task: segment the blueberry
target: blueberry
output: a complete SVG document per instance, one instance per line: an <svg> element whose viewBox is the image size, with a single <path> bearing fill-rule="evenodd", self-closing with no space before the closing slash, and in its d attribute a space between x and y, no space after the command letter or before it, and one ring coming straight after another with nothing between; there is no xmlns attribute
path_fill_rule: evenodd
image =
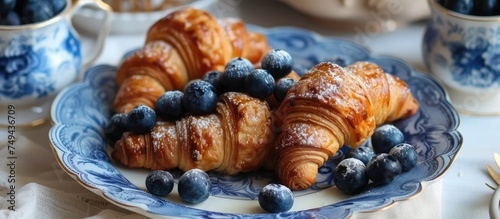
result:
<svg viewBox="0 0 500 219"><path fill-rule="evenodd" d="M21 25L22 23L18 14L16 11L9 11L4 18L0 16L0 25L8 25L12 26L17 25Z"/></svg>
<svg viewBox="0 0 500 219"><path fill-rule="evenodd" d="M27 3L22 8L20 13L23 24L30 24L44 21L49 19L53 17L54 16L54 12L51 5L50 5L49 1L33 0L28 0Z"/></svg>
<svg viewBox="0 0 500 219"><path fill-rule="evenodd" d="M284 50L278 49L274 49L270 51L262 58L261 65L263 69L265 69L276 79L282 78L290 73L293 67L293 60L290 54Z"/></svg>
<svg viewBox="0 0 500 219"><path fill-rule="evenodd" d="M487 16L498 15L498 12L500 4L499 4L498 0L474 0L474 6L471 13L473 15L483 16Z"/></svg>
<svg viewBox="0 0 500 219"><path fill-rule="evenodd" d="M237 67L242 69L244 71L249 72L254 69L254 67L252 63L247 59L242 57L237 57L232 59L226 64L225 69Z"/></svg>
<svg viewBox="0 0 500 219"><path fill-rule="evenodd" d="M159 117L165 121L174 121L179 119L185 116L186 111L184 108L182 101L183 101L184 93L180 91L176 90L167 91L160 96L157 100L154 106L156 112L158 117Z"/></svg>
<svg viewBox="0 0 500 219"><path fill-rule="evenodd" d="M360 160L353 158L344 159L336 166L334 176L334 181L337 188L342 192L346 194L351 195L357 194L361 192L365 189L368 184L368 178L366 175L366 167L364 163Z"/></svg>
<svg viewBox="0 0 500 219"><path fill-rule="evenodd" d="M296 82L294 79L290 78L283 78L279 79L275 87L274 94L275 97L277 101L282 102L284 99L288 91L292 86L296 84Z"/></svg>
<svg viewBox="0 0 500 219"><path fill-rule="evenodd" d="M397 158L401 165L403 173L411 169L417 165L418 159L418 155L415 149L412 145L406 143L402 143L397 145L393 148L390 150L389 154Z"/></svg>
<svg viewBox="0 0 500 219"><path fill-rule="evenodd" d="M370 160L366 168L366 172L369 179L378 184L387 184L393 181L397 175L401 174L402 170L401 164L399 162L397 158L389 154L385 153L378 154Z"/></svg>
<svg viewBox="0 0 500 219"><path fill-rule="evenodd" d="M173 189L174 185L174 179L172 175L167 171L159 170L154 170L147 175L145 182L146 187L149 193L150 193L156 196L165 196L169 194L170 194Z"/></svg>
<svg viewBox="0 0 500 219"><path fill-rule="evenodd" d="M61 12L66 6L66 0L52 0L47 2L51 3L50 4L55 15L56 14L57 14Z"/></svg>
<svg viewBox="0 0 500 219"><path fill-rule="evenodd" d="M376 155L372 148L365 146L362 146L349 150L345 156L345 158L354 158L359 160L363 162L363 164L367 165L370 160Z"/></svg>
<svg viewBox="0 0 500 219"><path fill-rule="evenodd" d="M258 196L258 200L261 207L266 211L270 213L276 213L289 211L292 207L294 202L293 194L289 188L283 185L274 183L270 183L263 187Z"/></svg>
<svg viewBox="0 0 500 219"><path fill-rule="evenodd" d="M404 139L404 135L403 134L398 128L391 124L385 124L375 129L373 134L371 137L371 142L373 149L376 153L387 153L395 146L401 143L403 143Z"/></svg>
<svg viewBox="0 0 500 219"><path fill-rule="evenodd" d="M112 116L109 123L104 130L104 132L108 140L112 142L114 142L120 139L123 133L128 131L127 125L126 122L127 118L127 114L119 113L117 113Z"/></svg>
<svg viewBox="0 0 500 219"><path fill-rule="evenodd" d="M264 99L268 97L272 94L273 94L275 86L275 81L274 79L266 70L262 69L255 69L246 77L245 82L245 90L250 96L255 97L260 99Z"/></svg>
<svg viewBox="0 0 500 219"><path fill-rule="evenodd" d="M454 11L458 13L465 14L471 14L472 11L474 7L474 0L444 0L443 2L443 6L448 9Z"/></svg>
<svg viewBox="0 0 500 219"><path fill-rule="evenodd" d="M178 184L178 193L182 200L188 203L195 204L200 203L208 199L210 195L211 186L211 182L209 177L207 173L199 169L192 169L181 175Z"/></svg>
<svg viewBox="0 0 500 219"><path fill-rule="evenodd" d="M183 104L186 110L192 115L203 115L211 113L215 111L217 104L217 99L218 97L216 93L215 89L213 85L205 81L199 80L191 82L185 89L184 92Z"/></svg>
<svg viewBox="0 0 500 219"><path fill-rule="evenodd" d="M128 130L139 133L146 133L152 130L156 124L157 120L155 111L149 107L144 105L139 105L135 107L127 114L126 122Z"/></svg>
<svg viewBox="0 0 500 219"><path fill-rule="evenodd" d="M203 81L207 81L208 82L214 86L217 94L219 95L224 93L225 91L222 80L222 72L217 70L206 72L202 78Z"/></svg>
<svg viewBox="0 0 500 219"><path fill-rule="evenodd" d="M6 17L5 14L6 16L9 12L13 11L16 4L16 0L0 0L0 18L2 18Z"/></svg>
<svg viewBox="0 0 500 219"><path fill-rule="evenodd" d="M247 59L239 57L240 58L235 58L229 61L226 66L224 72L222 76L222 81L224 86L227 91L238 91L240 92L244 90L244 82L247 76L254 68L252 63Z"/></svg>

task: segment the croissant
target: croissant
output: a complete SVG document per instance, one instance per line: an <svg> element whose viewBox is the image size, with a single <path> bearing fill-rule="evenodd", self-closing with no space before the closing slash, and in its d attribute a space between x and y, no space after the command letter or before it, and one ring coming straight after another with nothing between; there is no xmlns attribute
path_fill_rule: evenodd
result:
<svg viewBox="0 0 500 219"><path fill-rule="evenodd" d="M189 80L201 78L207 72L213 70L223 71L225 66L230 59L237 57L244 57L256 65L260 64L262 57L271 49L265 36L259 33L247 31L245 25L241 20L228 18L217 19L206 11L192 8L185 8L172 12L151 26L147 33L144 46L127 57L120 65L117 71L116 79L119 89L113 103L113 107L117 113L126 113L136 106L142 104L152 107L159 96L169 90L181 90Z"/></svg>
<svg viewBox="0 0 500 219"><path fill-rule="evenodd" d="M205 171L213 170L232 174L254 170L262 167L276 137L271 126L271 113L266 102L249 96L243 93L229 92L221 95L215 113L201 116L188 116L175 122L166 122L160 121L150 133L140 134L129 132L124 133L121 139L116 142L111 157L125 166L138 168L161 169L165 170L178 168L184 171L195 168L201 169Z"/></svg>
<svg viewBox="0 0 500 219"><path fill-rule="evenodd" d="M275 146L275 159L274 168L279 179L292 190L302 190L308 188L315 182L319 167L342 146L346 145L352 148L357 147L372 135L376 125L408 117L418 111L419 105L413 96L407 84L395 76L386 73L376 64L365 62L358 62L344 68L332 63L323 62L310 69L295 86L290 89L276 113L276 122L282 129Z"/></svg>

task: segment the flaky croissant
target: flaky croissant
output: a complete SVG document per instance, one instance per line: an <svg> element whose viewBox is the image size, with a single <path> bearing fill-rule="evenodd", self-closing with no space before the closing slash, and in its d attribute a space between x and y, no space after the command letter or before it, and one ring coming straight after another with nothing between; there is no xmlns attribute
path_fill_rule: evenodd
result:
<svg viewBox="0 0 500 219"><path fill-rule="evenodd" d="M295 86L291 88L276 113L276 124L280 125L282 129L275 146L275 170L282 183L293 190L302 190L308 188L315 182L319 167L343 145L353 148L358 146L369 138L378 124L408 117L418 111L419 105L412 95L406 83L394 76L386 73L376 64L365 62L358 62L344 68L328 62L323 62L310 69Z"/></svg>
<svg viewBox="0 0 500 219"><path fill-rule="evenodd" d="M195 168L201 169L205 171L213 170L232 174L254 170L262 167L275 139L275 134L272 129L271 113L266 102L249 96L242 93L230 92L221 95L215 113L202 116L188 116L175 122L159 122L151 132L146 134L139 134L127 131L115 144L115 148L111 155L113 159L128 167L168 170L178 168L184 171Z"/></svg>
<svg viewBox="0 0 500 219"><path fill-rule="evenodd" d="M270 49L266 37L262 34L248 31L241 20L228 18L218 19L205 11L192 8L185 8L173 12L153 24L147 32L145 45L125 59L118 68L116 79L119 89L113 104L116 113L126 113L136 106L142 104L152 107L159 96L164 92L170 90L181 90L189 80L201 78L207 72L213 70L223 71L225 66L230 59L237 57L242 57L247 59L258 66L262 58Z"/></svg>

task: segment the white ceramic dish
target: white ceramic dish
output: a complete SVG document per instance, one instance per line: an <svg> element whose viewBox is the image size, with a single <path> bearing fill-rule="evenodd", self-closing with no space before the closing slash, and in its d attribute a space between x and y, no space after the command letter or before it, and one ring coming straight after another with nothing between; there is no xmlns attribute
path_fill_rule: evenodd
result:
<svg viewBox="0 0 500 219"><path fill-rule="evenodd" d="M183 7L190 7L204 9L216 1L217 0L194 0L192 3L166 9L165 10L149 12L117 12L113 13L110 34L144 34L150 26L155 22L165 16L172 11L177 10ZM100 30L104 15L103 12L90 7L84 7L76 12L72 20L75 27L83 31L90 33L96 33Z"/></svg>
<svg viewBox="0 0 500 219"><path fill-rule="evenodd" d="M348 24L351 31L360 32L368 34L374 34L388 31L392 31L411 22L425 18L430 15L430 10L426 0L401 1L387 0L311 0L307 1L301 0L279 0L294 8L298 11L316 18L319 18L327 22L334 23L334 22Z"/></svg>
<svg viewBox="0 0 500 219"><path fill-rule="evenodd" d="M265 29L249 26L252 29L266 34L272 47L284 49L290 53L294 59L296 70L306 69L321 61L329 61L343 65L362 60L372 61L378 64L386 71L396 75L409 84L421 107L418 113L407 119L392 123L402 130L408 142L416 147L419 155L418 165L410 171L400 175L388 185L377 187L372 186L363 193L353 196L345 196L333 184L333 171L335 167L335 161L343 156L345 149L340 151L319 169L318 182L310 189L294 193L294 205L291 211L278 214L267 214L260 207L256 198L261 188L275 178L273 172L259 171L231 176L209 172L213 185L209 199L199 205L187 205L182 202L175 187L172 193L165 198L155 197L146 191L144 181L149 171L141 169L129 169L115 163L108 155L111 149L106 143L103 130L109 122L112 108L111 104L118 87L115 82L116 66L106 65L95 66L87 71L83 82L70 86L60 93L52 105L51 117L54 124L49 133L51 145L57 160L64 170L85 187L121 207L150 217L159 218L172 217L195 218L347 218L357 212L373 211L383 209L418 195L427 185L447 172L462 145L462 136L457 130L459 123L459 116L448 100L445 90L428 75L418 72L399 59L391 57L373 57L366 48L351 41L337 38L324 38L305 30L293 28L279 28ZM173 175L178 178L180 173L172 170Z"/></svg>

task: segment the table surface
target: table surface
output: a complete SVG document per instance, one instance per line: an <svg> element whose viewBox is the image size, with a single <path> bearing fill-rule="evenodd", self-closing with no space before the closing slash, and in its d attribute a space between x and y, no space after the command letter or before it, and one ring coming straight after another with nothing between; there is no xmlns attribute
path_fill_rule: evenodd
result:
<svg viewBox="0 0 500 219"><path fill-rule="evenodd" d="M500 131L500 116L477 117L460 114L460 130L464 139L462 148L452 165L441 179L442 185L442 201L441 218L488 218L488 205L493 192L485 183L495 184L486 172L486 165L494 165L493 156L494 152L500 153L500 148L496 136ZM313 18L302 14L281 2L275 1L252 1L235 0L217 2L209 9L219 17L239 17L248 23L254 24L265 27L282 26L294 26L311 30L325 36L347 37L356 39L356 33L342 32ZM393 32L371 34L363 37L363 43L369 46L374 54L379 54L395 56L405 60L417 69L426 72L421 55L421 42L425 26L425 21L421 21L400 28ZM108 37L105 49L95 64L108 64L117 65L121 55L133 48L137 48L143 43L144 33L134 35L112 35ZM81 34L85 52L94 43L91 35Z"/></svg>

